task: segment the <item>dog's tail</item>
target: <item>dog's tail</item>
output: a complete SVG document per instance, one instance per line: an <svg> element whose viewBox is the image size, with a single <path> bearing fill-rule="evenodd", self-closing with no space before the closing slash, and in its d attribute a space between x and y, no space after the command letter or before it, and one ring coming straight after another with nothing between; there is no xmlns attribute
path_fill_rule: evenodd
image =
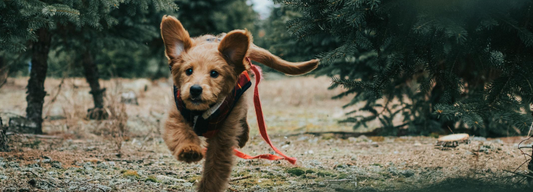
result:
<svg viewBox="0 0 533 192"><path fill-rule="evenodd" d="M295 75L304 74L313 70L317 68L319 61L318 59L315 59L303 62L292 62L286 61L274 55L268 51L253 44L250 48L250 53L249 55L250 59L256 61L276 70L282 72L286 74Z"/></svg>

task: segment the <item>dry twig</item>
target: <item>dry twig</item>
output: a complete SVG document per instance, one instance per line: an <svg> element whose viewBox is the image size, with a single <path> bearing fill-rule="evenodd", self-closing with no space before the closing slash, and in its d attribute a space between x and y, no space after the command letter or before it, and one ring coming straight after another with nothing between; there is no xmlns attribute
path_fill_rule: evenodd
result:
<svg viewBox="0 0 533 192"><path fill-rule="evenodd" d="M247 175L249 176L245 176L234 178L231 179L230 182L241 180L250 178L253 176Z"/></svg>

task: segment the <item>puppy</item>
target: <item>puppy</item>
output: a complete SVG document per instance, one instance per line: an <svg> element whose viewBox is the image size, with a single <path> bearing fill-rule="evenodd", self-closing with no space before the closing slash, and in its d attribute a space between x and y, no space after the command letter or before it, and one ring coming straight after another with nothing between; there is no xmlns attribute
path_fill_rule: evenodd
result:
<svg viewBox="0 0 533 192"><path fill-rule="evenodd" d="M252 91L245 91L251 85L250 76L250 65L246 58L256 61L281 72L293 75L306 73L315 69L318 64L318 60L311 60L306 62L294 63L285 61L265 50L256 46L252 42L252 35L246 30L235 30L218 37L208 35L192 38L177 19L171 16L164 16L160 26L166 54L174 83L174 96L175 102L171 106L168 117L165 123L163 137L168 147L177 160L189 163L198 162L205 156L205 163L202 177L197 190L212 192L224 191L228 186L229 179L234 158L233 147L243 147L248 140L249 129L246 120L247 105L244 99L240 99ZM198 136L205 136L208 145L205 154Z"/></svg>

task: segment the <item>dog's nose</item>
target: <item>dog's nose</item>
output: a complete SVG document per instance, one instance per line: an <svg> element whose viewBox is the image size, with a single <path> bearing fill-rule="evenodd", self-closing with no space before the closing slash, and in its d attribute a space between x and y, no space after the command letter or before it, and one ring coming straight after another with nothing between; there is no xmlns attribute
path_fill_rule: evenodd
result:
<svg viewBox="0 0 533 192"><path fill-rule="evenodd" d="M190 93L192 97L197 97L201 95L202 91L202 87L199 85L194 85L190 87Z"/></svg>

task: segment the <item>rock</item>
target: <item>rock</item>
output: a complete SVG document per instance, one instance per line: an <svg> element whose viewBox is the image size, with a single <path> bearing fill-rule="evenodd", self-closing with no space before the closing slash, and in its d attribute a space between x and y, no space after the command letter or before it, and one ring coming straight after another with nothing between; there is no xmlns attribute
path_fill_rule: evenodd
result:
<svg viewBox="0 0 533 192"><path fill-rule="evenodd" d="M62 163L58 161L53 161L51 165L53 168L62 169Z"/></svg>
<svg viewBox="0 0 533 192"><path fill-rule="evenodd" d="M401 171L401 174L406 177L410 177L414 175L416 173L412 170L405 170Z"/></svg>
<svg viewBox="0 0 533 192"><path fill-rule="evenodd" d="M16 168L20 168L20 167L19 163L15 162L8 162L7 165L7 167Z"/></svg>
<svg viewBox="0 0 533 192"><path fill-rule="evenodd" d="M127 92L123 93L121 95L121 103L130 104L139 105L136 94L132 91Z"/></svg>
<svg viewBox="0 0 533 192"><path fill-rule="evenodd" d="M83 165L83 166L85 170L93 170L94 166L93 167L92 163L88 162Z"/></svg>
<svg viewBox="0 0 533 192"><path fill-rule="evenodd" d="M398 175L399 173L397 168L393 166L392 166L388 168L387 167L387 171L393 175Z"/></svg>
<svg viewBox="0 0 533 192"><path fill-rule="evenodd" d="M109 165L105 162L101 162L103 163L99 163L97 166L98 169L108 169L109 167Z"/></svg>

